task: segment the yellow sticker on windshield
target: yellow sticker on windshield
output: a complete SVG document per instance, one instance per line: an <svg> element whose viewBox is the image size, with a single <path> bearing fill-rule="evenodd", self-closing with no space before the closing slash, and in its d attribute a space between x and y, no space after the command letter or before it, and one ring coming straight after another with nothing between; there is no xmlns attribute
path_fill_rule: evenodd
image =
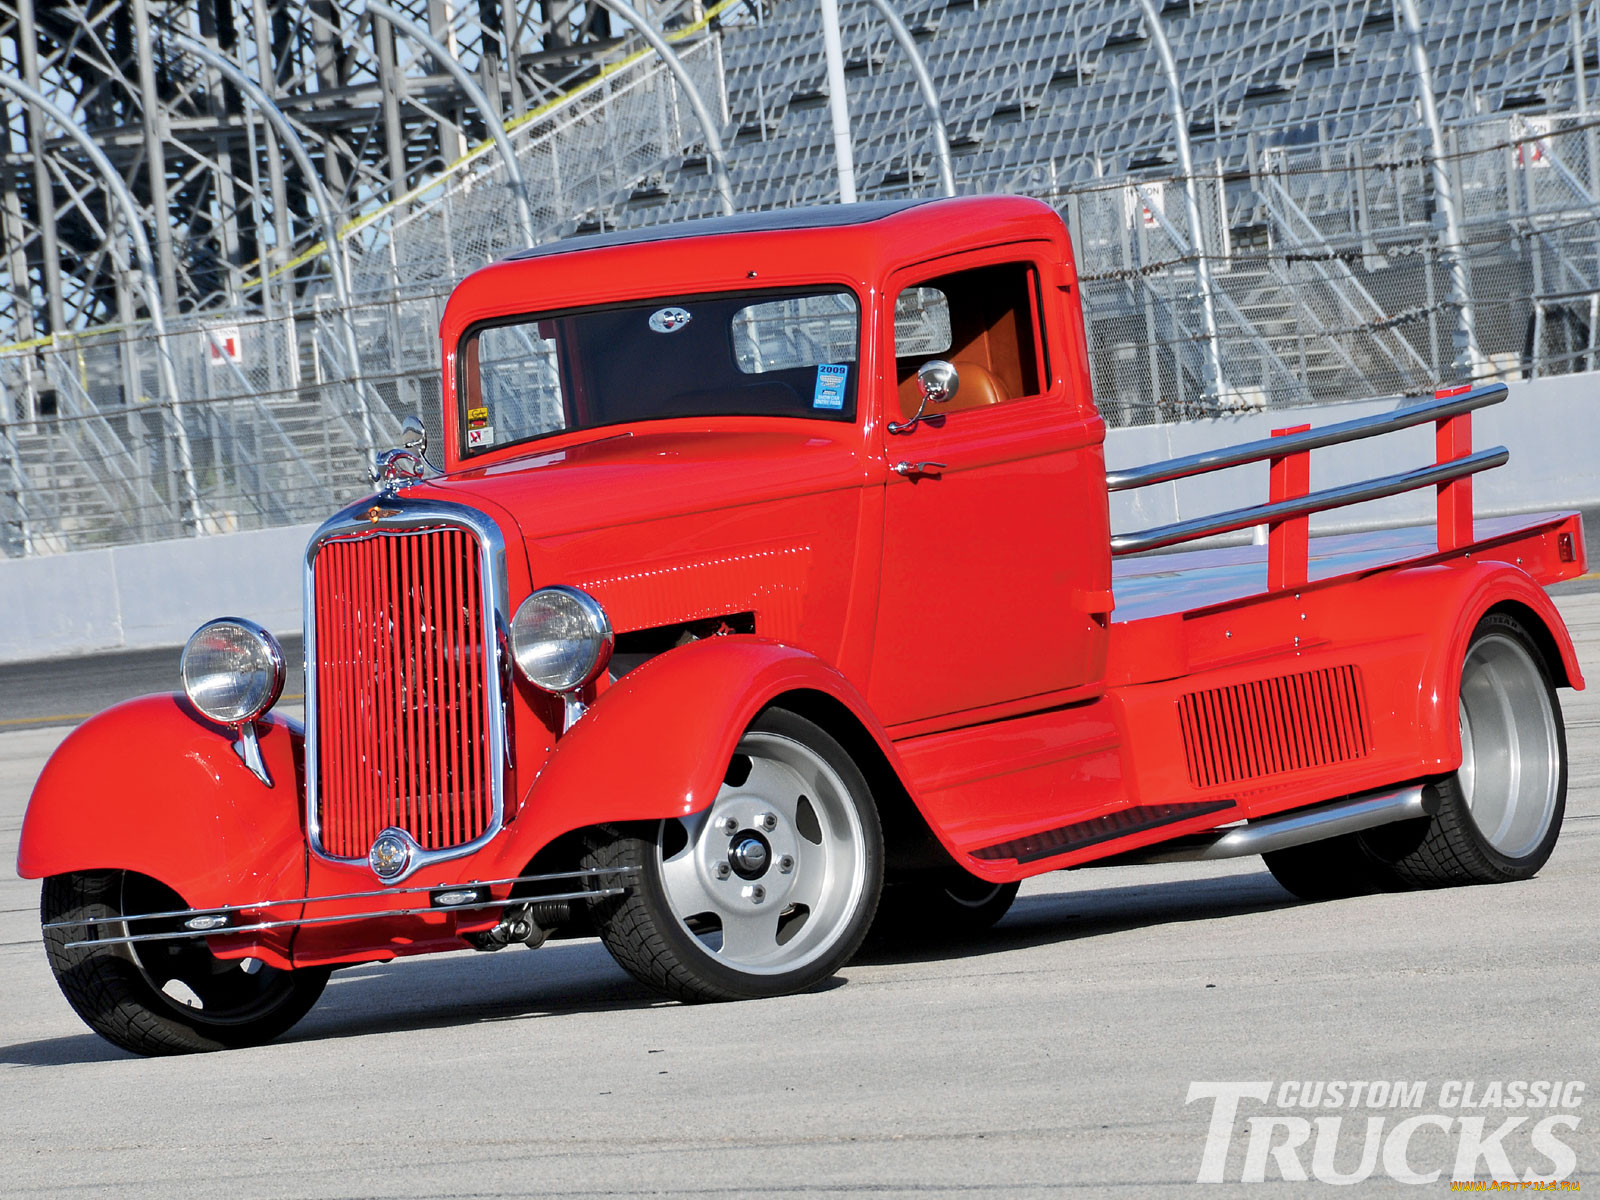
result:
<svg viewBox="0 0 1600 1200"><path fill-rule="evenodd" d="M486 406L469 410L467 415L469 427L476 427L488 424L488 410Z"/></svg>

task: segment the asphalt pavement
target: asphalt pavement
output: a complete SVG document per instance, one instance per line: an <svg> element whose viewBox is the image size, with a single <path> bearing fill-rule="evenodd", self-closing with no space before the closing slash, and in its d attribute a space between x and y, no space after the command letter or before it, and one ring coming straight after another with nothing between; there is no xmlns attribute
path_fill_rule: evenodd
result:
<svg viewBox="0 0 1600 1200"><path fill-rule="evenodd" d="M1573 1120L1545 1131L1572 1154L1574 1180L1600 1183L1600 1033L1595 931L1600 925L1600 700L1564 692L1572 776L1562 840L1540 876L1523 883L1297 904L1255 860L1051 874L1027 883L1012 913L988 936L879 949L810 994L759 1002L684 1007L634 984L593 940L483 954L471 951L340 971L309 1018L276 1044L220 1055L148 1060L121 1053L86 1030L59 995L37 939L37 884L11 872L26 794L65 727L25 727L0 734L0 1195L12 1196L598 1197L1182 1195L1196 1190L1216 1106L1190 1089L1219 1081L1271 1086L1272 1104L1242 1100L1207 1196L1330 1195L1333 1175L1362 1173L1370 1122L1381 1123L1358 1195L1447 1192L1463 1145L1517 1120L1496 1145L1519 1174L1554 1170L1530 1139L1535 1120ZM1461 1081L1584 1081L1597 1098L1561 1113L1451 1108ZM1283 1108L1282 1086L1303 1081L1423 1082L1421 1107ZM1584 663L1600 675L1600 596L1562 596ZM66 712L89 708L70 668L39 685ZM138 680L166 659L93 677L98 699ZM1392 1146L1403 1119L1422 1121L1398 1158ZM1423 1188L1394 1183L1395 1173L1438 1174Z"/></svg>
<svg viewBox="0 0 1600 1200"><path fill-rule="evenodd" d="M180 664L181 647L126 651L110 651L78 657L0 665L0 732L13 729L73 725L123 700L147 694L181 690ZM303 699L303 640L297 637L282 640L286 663L285 704L295 705Z"/></svg>

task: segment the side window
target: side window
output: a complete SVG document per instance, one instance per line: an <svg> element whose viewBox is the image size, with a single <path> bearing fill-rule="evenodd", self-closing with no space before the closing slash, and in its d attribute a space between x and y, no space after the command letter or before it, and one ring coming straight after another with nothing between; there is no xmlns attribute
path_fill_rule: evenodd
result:
<svg viewBox="0 0 1600 1200"><path fill-rule="evenodd" d="M463 410L463 450L467 454L565 428L567 424L553 322L544 322L490 326L471 334L462 346Z"/></svg>
<svg viewBox="0 0 1600 1200"><path fill-rule="evenodd" d="M988 406L1039 394L1047 385L1049 372L1040 322L1038 271L1029 263L1006 263L937 276L903 290L896 299L895 318L897 381L903 419L916 411L919 398L916 370L930 358L944 358L956 366L960 381L956 397L937 411L947 412Z"/></svg>

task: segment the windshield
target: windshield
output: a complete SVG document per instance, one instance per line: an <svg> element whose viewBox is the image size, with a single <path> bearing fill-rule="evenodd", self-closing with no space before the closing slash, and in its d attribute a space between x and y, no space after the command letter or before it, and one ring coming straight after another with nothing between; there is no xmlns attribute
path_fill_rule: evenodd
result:
<svg viewBox="0 0 1600 1200"><path fill-rule="evenodd" d="M665 418L737 415L854 421L860 320L857 298L846 290L796 292L791 290L662 299L527 317L475 327L462 340L459 354L461 453L466 456L560 432Z"/></svg>

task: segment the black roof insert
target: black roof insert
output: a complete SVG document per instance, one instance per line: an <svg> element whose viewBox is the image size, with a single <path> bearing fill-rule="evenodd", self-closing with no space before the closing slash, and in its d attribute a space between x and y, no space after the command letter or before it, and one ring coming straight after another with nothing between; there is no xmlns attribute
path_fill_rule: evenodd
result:
<svg viewBox="0 0 1600 1200"><path fill-rule="evenodd" d="M910 200L861 202L852 205L834 204L769 210L673 222L658 225L562 238L507 255L503 261L522 260L575 251L647 243L685 237L852 226L880 220L920 205L932 202L932 198Z"/></svg>

